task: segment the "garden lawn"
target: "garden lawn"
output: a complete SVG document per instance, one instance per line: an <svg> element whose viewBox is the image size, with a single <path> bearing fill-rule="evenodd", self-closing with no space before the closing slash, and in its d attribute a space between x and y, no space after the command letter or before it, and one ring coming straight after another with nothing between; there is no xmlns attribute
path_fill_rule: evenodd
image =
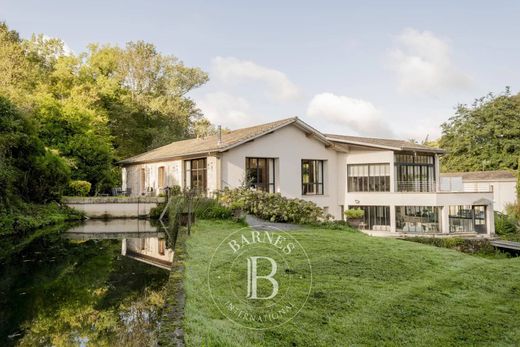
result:
<svg viewBox="0 0 520 347"><path fill-rule="evenodd" d="M443 346L467 344L520 345L520 258L491 259L468 255L452 250L398 240L371 237L349 230L331 230L307 227L291 232L309 254L313 272L313 287L307 303L295 318L282 326L262 331L246 329L226 319L213 303L208 291L207 274L208 265L214 250L226 235L242 226L231 222L219 221L198 221L186 246L187 254L185 279L186 301L184 325L187 346L328 346L351 345L432 345Z"/></svg>

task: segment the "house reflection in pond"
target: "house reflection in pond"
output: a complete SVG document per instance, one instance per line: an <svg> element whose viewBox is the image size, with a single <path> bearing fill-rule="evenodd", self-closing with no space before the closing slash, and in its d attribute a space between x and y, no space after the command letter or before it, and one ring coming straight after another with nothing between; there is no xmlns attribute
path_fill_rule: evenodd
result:
<svg viewBox="0 0 520 347"><path fill-rule="evenodd" d="M166 247L166 239L155 237L149 237L147 238L127 238L122 240L122 255L158 267L168 270L171 270L174 251Z"/></svg>

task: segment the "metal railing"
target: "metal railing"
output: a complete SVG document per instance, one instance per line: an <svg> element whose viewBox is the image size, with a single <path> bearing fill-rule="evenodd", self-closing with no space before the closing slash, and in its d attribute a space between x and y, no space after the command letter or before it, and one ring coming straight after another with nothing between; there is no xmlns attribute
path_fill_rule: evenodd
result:
<svg viewBox="0 0 520 347"><path fill-rule="evenodd" d="M493 192L493 185L463 184L452 185L451 183L447 183L443 182L441 185L438 181L397 181L395 187L395 192L454 192L452 193L461 192L461 193L468 192L482 192L480 193L489 192Z"/></svg>
<svg viewBox="0 0 520 347"><path fill-rule="evenodd" d="M395 189L398 192L436 192L436 181L397 181Z"/></svg>

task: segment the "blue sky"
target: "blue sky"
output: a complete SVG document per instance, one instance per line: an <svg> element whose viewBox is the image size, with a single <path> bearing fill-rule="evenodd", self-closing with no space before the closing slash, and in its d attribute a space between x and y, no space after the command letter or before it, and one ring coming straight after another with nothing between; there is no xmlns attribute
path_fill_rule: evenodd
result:
<svg viewBox="0 0 520 347"><path fill-rule="evenodd" d="M432 138L440 136L440 124L452 116L457 103L469 103L490 91L499 93L508 85L517 93L520 77L520 20L520 2L508 1L393 1L262 1L248 3L244 1L23 1L0 0L0 18L27 38L33 32L61 38L75 53L81 52L90 41L123 45L128 41L140 39L154 43L162 53L175 55L188 65L201 67L210 74L211 82L190 94L211 121L232 128L250 125L297 115L321 131L356 135L422 139L428 135Z"/></svg>

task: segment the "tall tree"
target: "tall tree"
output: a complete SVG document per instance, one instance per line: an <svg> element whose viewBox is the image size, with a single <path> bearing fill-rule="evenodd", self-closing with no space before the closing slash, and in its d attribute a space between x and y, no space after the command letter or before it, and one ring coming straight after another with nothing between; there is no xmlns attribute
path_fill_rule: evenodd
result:
<svg viewBox="0 0 520 347"><path fill-rule="evenodd" d="M459 105L455 115L442 125L442 136L439 141L440 147L446 149L447 153L442 160L443 171L476 171L480 170L517 169L520 152L520 95L511 95L509 88L506 88L505 92L498 96L491 94L476 100L472 106Z"/></svg>

